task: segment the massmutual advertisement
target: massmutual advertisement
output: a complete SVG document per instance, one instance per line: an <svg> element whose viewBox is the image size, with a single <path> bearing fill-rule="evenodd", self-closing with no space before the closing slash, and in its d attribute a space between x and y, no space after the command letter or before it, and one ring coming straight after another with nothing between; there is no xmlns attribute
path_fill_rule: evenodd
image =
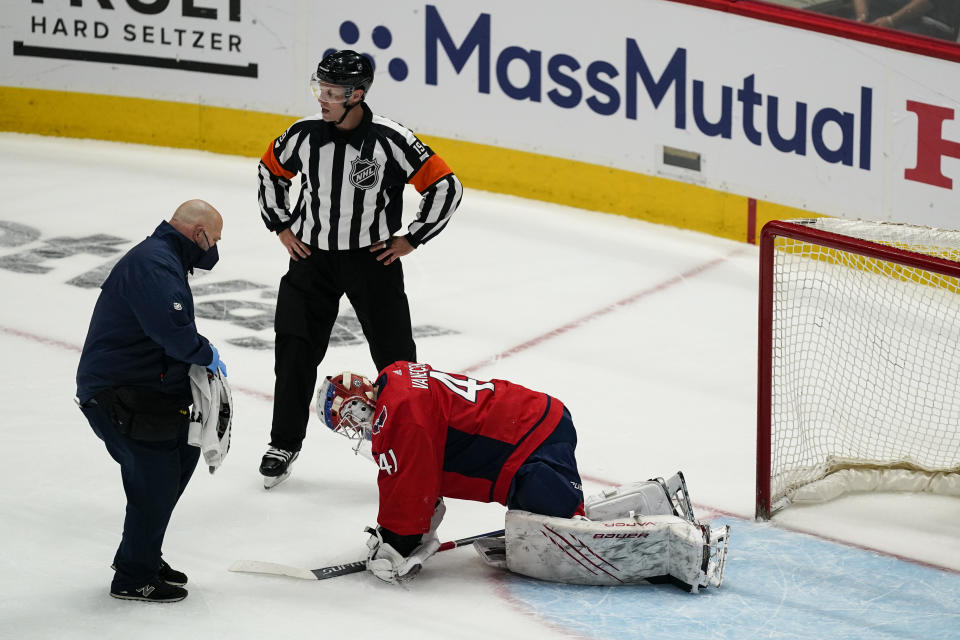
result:
<svg viewBox="0 0 960 640"><path fill-rule="evenodd" d="M664 0L610 0L599 5L559 1L374 1L361 4L268 0L9 0L1 17L2 85L203 104L300 117L316 110L306 82L315 64L329 49L352 48L370 55L378 72L369 99L373 108L425 134L665 178L817 212L960 228L960 70L958 64Z"/></svg>

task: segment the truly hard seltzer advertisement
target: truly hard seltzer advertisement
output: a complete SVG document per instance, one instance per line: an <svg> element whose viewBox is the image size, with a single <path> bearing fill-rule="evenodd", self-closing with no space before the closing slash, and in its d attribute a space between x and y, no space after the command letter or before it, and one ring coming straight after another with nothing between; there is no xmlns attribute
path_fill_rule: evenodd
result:
<svg viewBox="0 0 960 640"><path fill-rule="evenodd" d="M289 66L296 22L280 3L235 0L10 0L5 7L7 31L12 36L4 56L17 82L4 72L2 82L33 87L192 102L275 112L289 94L292 81Z"/></svg>

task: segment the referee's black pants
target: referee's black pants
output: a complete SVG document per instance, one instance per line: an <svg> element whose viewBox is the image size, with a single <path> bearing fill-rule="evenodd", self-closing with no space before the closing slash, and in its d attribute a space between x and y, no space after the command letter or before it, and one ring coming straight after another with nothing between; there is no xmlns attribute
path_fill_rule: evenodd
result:
<svg viewBox="0 0 960 640"><path fill-rule="evenodd" d="M317 369L324 357L339 310L340 299L345 294L351 303L368 344L377 372L397 360L416 361L416 349L400 259L387 266L376 260L376 255L367 248L344 251L324 251L313 248L310 256L291 262L280 283L275 320L275 377L274 406L270 446L299 452L305 434L317 378Z"/></svg>

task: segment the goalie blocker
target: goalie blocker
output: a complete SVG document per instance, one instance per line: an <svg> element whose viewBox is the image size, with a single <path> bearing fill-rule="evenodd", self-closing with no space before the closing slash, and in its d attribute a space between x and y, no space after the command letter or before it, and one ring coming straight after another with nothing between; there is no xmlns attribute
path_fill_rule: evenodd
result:
<svg viewBox="0 0 960 640"><path fill-rule="evenodd" d="M564 583L598 585L622 585L671 578L684 584L695 594L700 587L711 585L718 587L722 584L729 533L729 526L714 528L695 521L682 473L678 473L666 482L659 479L622 486L588 498L585 505L587 518L555 518L518 510L508 511L503 542L479 541L474 545L488 563L534 578Z"/></svg>

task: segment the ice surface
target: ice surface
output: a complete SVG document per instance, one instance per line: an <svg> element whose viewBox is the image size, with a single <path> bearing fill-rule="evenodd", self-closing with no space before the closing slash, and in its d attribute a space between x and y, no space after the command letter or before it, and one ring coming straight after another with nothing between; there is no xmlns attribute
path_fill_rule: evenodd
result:
<svg viewBox="0 0 960 640"><path fill-rule="evenodd" d="M627 219L468 190L462 207L442 235L403 260L421 360L445 370L509 379L558 396L570 407L579 433L578 458L588 491L684 470L695 503L733 525L725 586L693 596L670 587L586 588L539 583L489 569L469 548L437 554L416 581L397 589L364 573L316 583L227 572L234 559L264 560L313 568L360 558L364 552L363 527L376 520L376 468L314 421L290 481L266 493L256 468L268 441L273 386L272 329L255 319L269 313L286 262L281 244L262 227L256 203L256 160L124 144L0 134L3 203L0 209L0 337L4 487L0 500L0 638L450 638L825 637L824 621L838 629L834 637L957 637L960 604L960 500L930 496L853 496L815 507L792 507L777 517L778 526L752 524L755 461L756 249L750 246ZM172 606L116 601L106 596L124 511L119 471L72 402L76 364L101 277L119 254L150 233L181 201L197 197L211 201L225 217L220 263L211 275L195 278L200 330L216 344L229 368L236 406L233 449L215 476L199 468L173 516L164 547L167 560L190 575L190 597ZM503 507L451 501L440 536L451 539L503 527ZM347 314L320 372L370 371L372 363ZM855 545L877 548L905 559L878 555ZM788 532L786 526L819 534L820 538Z"/></svg>

